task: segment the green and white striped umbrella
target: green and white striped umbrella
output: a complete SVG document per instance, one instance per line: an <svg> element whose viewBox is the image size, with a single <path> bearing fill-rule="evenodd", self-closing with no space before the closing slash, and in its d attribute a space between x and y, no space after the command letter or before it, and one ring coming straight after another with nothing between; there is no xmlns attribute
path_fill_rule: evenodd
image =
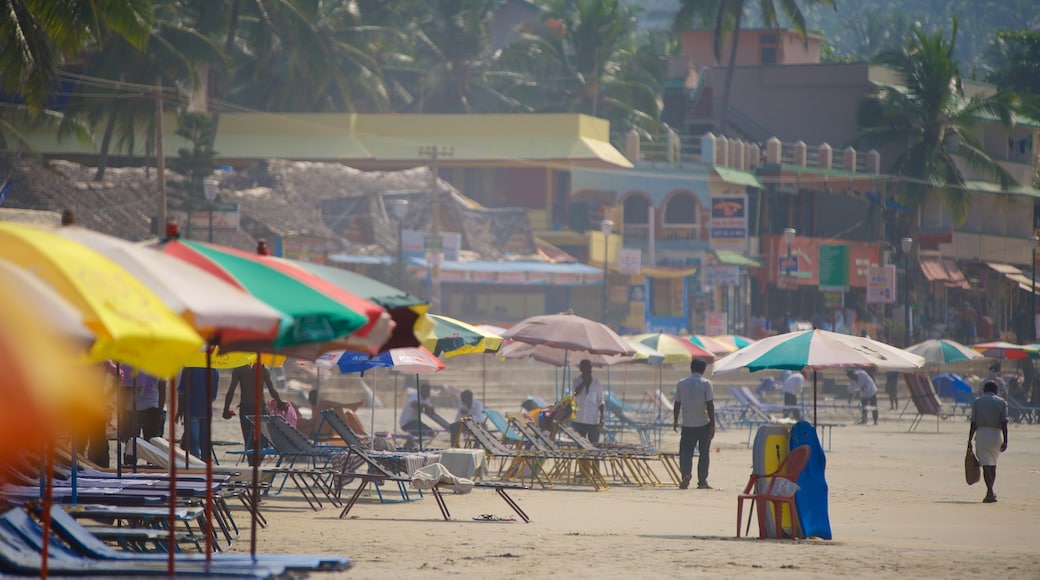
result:
<svg viewBox="0 0 1040 580"><path fill-rule="evenodd" d="M930 339L906 348L905 351L924 357L927 363L943 365L986 358L984 355L958 342L947 339Z"/></svg>
<svg viewBox="0 0 1040 580"><path fill-rule="evenodd" d="M882 371L914 371L925 364L925 358L865 337L857 337L817 329L789 333L768 337L716 361L713 368L715 374L746 368L752 372L767 369L800 370L804 368L819 369L851 367L862 368L874 367Z"/></svg>

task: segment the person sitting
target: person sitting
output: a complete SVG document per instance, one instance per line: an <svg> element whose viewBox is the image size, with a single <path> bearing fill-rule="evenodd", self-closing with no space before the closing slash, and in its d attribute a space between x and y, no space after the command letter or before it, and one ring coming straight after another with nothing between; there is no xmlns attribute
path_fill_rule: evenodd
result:
<svg viewBox="0 0 1040 580"><path fill-rule="evenodd" d="M484 412L484 405L479 401L475 399L472 391L467 389L460 394L460 401L454 422L450 426L451 441L454 443L461 428L461 420L466 417L470 417L478 423L483 424L486 420L486 416Z"/></svg>
<svg viewBox="0 0 1040 580"><path fill-rule="evenodd" d="M422 423L420 419L421 413L434 414L435 410L430 399L431 391L431 386L427 383L421 384L418 392L412 394L404 405L399 417L399 427L406 433L414 437L418 436L422 432L433 434L434 429Z"/></svg>

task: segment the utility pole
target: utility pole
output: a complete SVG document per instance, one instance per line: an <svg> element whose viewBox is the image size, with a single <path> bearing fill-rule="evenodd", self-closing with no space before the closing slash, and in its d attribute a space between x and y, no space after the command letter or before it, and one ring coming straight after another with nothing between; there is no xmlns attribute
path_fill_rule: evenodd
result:
<svg viewBox="0 0 1040 580"><path fill-rule="evenodd" d="M440 157L449 157L453 156L454 151L451 147L435 145L419 146L419 155L426 155L430 157L431 198L430 205L431 216L430 221L430 230L425 242L427 266L428 299L431 312L442 313L440 275L440 268L443 257L443 242L441 237L439 219L439 200L440 196L438 172L438 161Z"/></svg>
<svg viewBox="0 0 1040 580"><path fill-rule="evenodd" d="M157 236L161 238L166 235L167 210L167 202L165 178L165 160L163 140L163 117L164 113L163 100L163 87L161 77L156 82L156 98L155 107L156 121L155 125L156 129L155 139L156 143L156 167L159 195L159 200L156 229Z"/></svg>

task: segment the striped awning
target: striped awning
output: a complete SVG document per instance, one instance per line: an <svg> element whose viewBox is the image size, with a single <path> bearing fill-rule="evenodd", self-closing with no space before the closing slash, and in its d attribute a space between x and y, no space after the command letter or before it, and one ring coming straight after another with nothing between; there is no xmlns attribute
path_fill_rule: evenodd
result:
<svg viewBox="0 0 1040 580"><path fill-rule="evenodd" d="M942 283L947 287L956 288L970 289L970 285L967 281L955 260L951 258L941 258L937 257L921 256L918 261L923 275L930 281Z"/></svg>

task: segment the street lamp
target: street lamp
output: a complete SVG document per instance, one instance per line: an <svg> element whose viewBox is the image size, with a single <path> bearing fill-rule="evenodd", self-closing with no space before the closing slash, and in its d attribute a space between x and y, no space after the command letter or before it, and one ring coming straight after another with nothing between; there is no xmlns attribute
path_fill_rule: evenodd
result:
<svg viewBox="0 0 1040 580"><path fill-rule="evenodd" d="M405 199L397 199L392 201L392 208L398 224L397 271L397 281L399 289L403 287L405 274L403 243L403 220L407 214L409 202Z"/></svg>
<svg viewBox="0 0 1040 580"><path fill-rule="evenodd" d="M602 299L602 310L601 321L605 324L607 323L608 309L608 267L609 245L609 240L614 224L613 220L605 219L600 222L600 228L604 237L603 276Z"/></svg>
<svg viewBox="0 0 1040 580"><path fill-rule="evenodd" d="M904 315L904 348L910 346L911 338L911 316L909 298L910 272L909 265L909 257L913 242L912 238L908 237L901 238L901 247L904 259L904 280L903 291Z"/></svg>
<svg viewBox="0 0 1040 580"><path fill-rule="evenodd" d="M1032 261L1031 265L1032 279L1032 287L1030 316L1029 318L1030 330L1029 334L1032 343L1035 343L1037 338L1036 329L1036 306L1037 296L1036 261L1037 247L1040 242L1040 237L1035 235L1031 237L1032 243Z"/></svg>
<svg viewBox="0 0 1040 580"><path fill-rule="evenodd" d="M784 228L783 235L786 246L786 254L787 260L785 263L785 284L788 288L787 312L785 314L785 318L784 322L790 332L790 319L793 299L792 296L793 292L792 287L791 272L792 260L792 245L797 232L795 228Z"/></svg>
<svg viewBox="0 0 1040 580"><path fill-rule="evenodd" d="M208 239L209 243L213 243L213 204L219 189L219 181L214 178L205 178L203 182L204 195L208 205Z"/></svg>

